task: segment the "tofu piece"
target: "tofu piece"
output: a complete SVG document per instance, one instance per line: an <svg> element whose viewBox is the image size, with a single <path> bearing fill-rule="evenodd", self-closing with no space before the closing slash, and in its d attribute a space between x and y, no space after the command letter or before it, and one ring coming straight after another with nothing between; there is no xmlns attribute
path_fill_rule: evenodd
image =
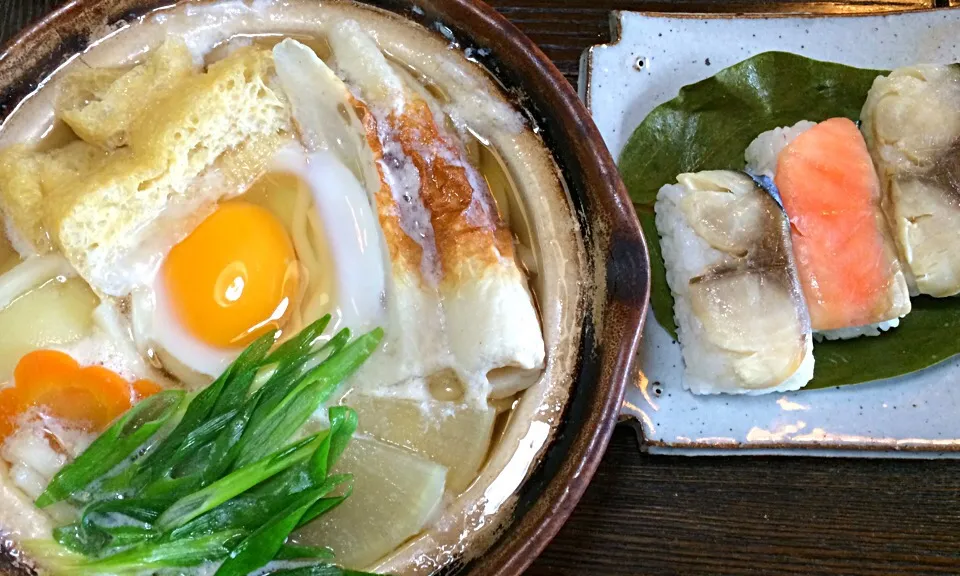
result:
<svg viewBox="0 0 960 576"><path fill-rule="evenodd" d="M4 227L16 250L23 256L44 253L51 248L50 240L41 222L43 196L40 177L40 157L27 147L22 145L17 145L0 152L0 210L4 217Z"/></svg>
<svg viewBox="0 0 960 576"><path fill-rule="evenodd" d="M286 100L270 87L275 72L270 51L251 47L240 50L210 66L206 73L193 75L177 83L174 90L150 105L150 114L133 120L126 132L126 146L109 152L103 159L91 154L85 161L81 156L73 168L84 177L63 178L71 167L64 162L45 168L43 221L56 246L87 282L104 294L123 296L128 287L113 283L111 272L124 255L138 244L138 233L161 214L171 198L189 194L192 181L223 155L251 139L270 138L290 132L290 111ZM125 97L134 102L122 106L142 106L142 94L128 90Z"/></svg>
<svg viewBox="0 0 960 576"><path fill-rule="evenodd" d="M48 252L53 246L42 220L43 213L44 191L53 187L73 185L92 171L104 165L108 159L108 153L83 141L75 141L61 148L45 153L38 152L24 145L17 145L0 152L0 210L5 216L7 232L18 252L24 257Z"/></svg>
<svg viewBox="0 0 960 576"><path fill-rule="evenodd" d="M129 128L144 111L154 111L156 103L177 89L179 82L196 73L196 67L193 58L182 38L171 37L149 55L143 63L127 71L115 69L91 69L71 74L65 78L57 102L56 113L84 141L106 149L112 149L127 145Z"/></svg>

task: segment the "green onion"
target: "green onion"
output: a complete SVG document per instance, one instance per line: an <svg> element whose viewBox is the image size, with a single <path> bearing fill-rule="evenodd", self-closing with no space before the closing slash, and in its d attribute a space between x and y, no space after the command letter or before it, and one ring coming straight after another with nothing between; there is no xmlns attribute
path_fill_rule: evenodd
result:
<svg viewBox="0 0 960 576"><path fill-rule="evenodd" d="M147 442L137 449L129 465L121 467L116 473L102 477L91 483L85 492L91 497L86 502L133 497L137 491L137 486L134 482L140 469L140 464L158 449L169 435L179 424L190 404L189 400L180 402L176 410Z"/></svg>
<svg viewBox="0 0 960 576"><path fill-rule="evenodd" d="M176 568L196 566L208 562L221 560L227 556L237 540L243 537L243 532L226 531L206 536L163 543L145 543L106 557L81 563L69 573L76 574L119 573L131 573L142 572L146 570L171 567Z"/></svg>
<svg viewBox="0 0 960 576"><path fill-rule="evenodd" d="M154 499L162 499L172 503L187 494L192 493L202 488L202 484L201 479L193 475L179 478L171 478L167 476L157 479L149 485L141 489L138 494L144 497Z"/></svg>
<svg viewBox="0 0 960 576"><path fill-rule="evenodd" d="M58 474L38 500L39 507L69 498L75 503L87 503L76 522L54 529L54 539L30 543L59 572L74 574L128 574L184 568L223 560L218 574L239 575L262 568L273 560L326 561L334 557L328 548L298 546L285 542L292 531L341 504L352 493L353 475L330 474L357 428L356 412L340 406L329 408L329 429L292 443L309 417L375 350L384 334L379 328L350 342L350 330L343 330L321 346L316 344L330 320L327 315L269 354L276 333L267 334L250 345L214 383L185 402L182 391L163 392L141 402L118 420L82 454ZM277 574L363 574L320 563Z"/></svg>
<svg viewBox="0 0 960 576"><path fill-rule="evenodd" d="M311 371L340 352L349 341L350 331L345 328L315 352L309 353L295 362L287 362L283 368L278 368L268 382L262 388L262 398L251 421L251 426L255 428L261 424L293 390L297 389Z"/></svg>
<svg viewBox="0 0 960 576"><path fill-rule="evenodd" d="M331 315L327 314L300 331L297 335L278 347L277 349L266 358L264 364L277 363L284 363L291 359L307 356L317 340L323 333L331 319Z"/></svg>
<svg viewBox="0 0 960 576"><path fill-rule="evenodd" d="M53 531L54 540L71 551L87 555L95 555L106 547L110 541L110 536L97 529L89 529L84 527L80 522L75 523L55 528Z"/></svg>
<svg viewBox="0 0 960 576"><path fill-rule="evenodd" d="M275 570L267 572L265 576L378 576L375 574L345 569L331 564L314 564L314 565L292 568Z"/></svg>
<svg viewBox="0 0 960 576"><path fill-rule="evenodd" d="M84 555L78 554L50 539L23 539L20 544L23 550L31 559L37 562L47 571L54 574L76 574L76 567L87 560Z"/></svg>
<svg viewBox="0 0 960 576"><path fill-rule="evenodd" d="M177 447L175 454L180 457L174 459L181 460L187 455L191 453L196 447L201 446L207 443L217 436L221 431L229 425L239 410L233 409L220 414L213 418L205 422L186 436L181 444Z"/></svg>
<svg viewBox="0 0 960 576"><path fill-rule="evenodd" d="M259 395L255 395L233 419L230 424L220 435L213 444L213 452L199 473L203 475L205 482L213 481L221 476L231 468L239 453L239 443L258 404Z"/></svg>
<svg viewBox="0 0 960 576"><path fill-rule="evenodd" d="M306 511L302 517L298 527L302 527L311 522L320 516L332 510L341 504L352 494L353 488L353 477L350 476L340 484L345 484L344 493L340 496L324 498L319 499Z"/></svg>
<svg viewBox="0 0 960 576"><path fill-rule="evenodd" d="M159 475L152 472L162 464L159 460L155 460L150 467L141 467L137 489L143 489L144 493L152 497L157 497L165 494L166 490L157 490L154 484L163 484L167 480L187 475L182 469L189 466L190 461L205 457L200 453L229 426L237 415L237 410L231 410L212 418L188 434L170 456L163 459L162 465L166 467L166 471ZM149 477L157 476L152 483L145 487L141 484Z"/></svg>
<svg viewBox="0 0 960 576"><path fill-rule="evenodd" d="M201 490L179 500L172 505L159 518L157 525L161 530L166 531L181 525L227 501L280 472L310 457L320 442L319 435L313 435L289 447L234 472Z"/></svg>
<svg viewBox="0 0 960 576"><path fill-rule="evenodd" d="M174 529L168 533L168 538L172 540L205 535L227 529L252 530L262 522L263 518L268 517L272 509L271 502L250 493L245 493L226 502L206 513Z"/></svg>
<svg viewBox="0 0 960 576"><path fill-rule="evenodd" d="M143 489L144 495L155 498L166 498L172 501L180 498L213 482L229 469L237 455L237 445L257 404L258 393L246 402L241 412L232 411L225 413L232 415L229 423L218 431L219 435L200 448L195 450L187 461L179 463L175 469L169 471Z"/></svg>
<svg viewBox="0 0 960 576"><path fill-rule="evenodd" d="M191 434L210 420L221 416L232 408L240 408L220 401L222 394L226 391L225 398L234 399L237 395L234 386L229 385L235 376L243 377L246 372L254 371L268 351L275 339L276 332L271 332L259 338L252 344L227 368L225 372L210 385L194 397L178 425L156 449L139 463L142 469L135 480L135 485L142 485L172 468L177 459L185 456L183 446ZM253 380L252 375L246 385Z"/></svg>
<svg viewBox="0 0 960 576"><path fill-rule="evenodd" d="M151 529L142 529L135 527L117 527L110 530L108 534L109 538L109 542L102 549L97 551L93 556L100 556L106 553L113 553L119 551L128 549L132 546L139 545L145 542L157 540L162 536L159 532Z"/></svg>
<svg viewBox="0 0 960 576"><path fill-rule="evenodd" d="M150 526L160 515L165 507L163 502L154 501L143 499L132 499L130 500L118 500L97 502L86 507L82 514L82 522L86 525L104 526L116 523L121 520L118 515L130 519L127 523L138 523L144 526Z"/></svg>
<svg viewBox="0 0 960 576"><path fill-rule="evenodd" d="M291 495L310 489L326 487L325 495L343 484L348 484L345 495L319 501L308 512L306 516L312 519L336 506L348 496L352 487L352 475L327 476L355 432L357 425L357 414L351 408L337 406L329 410L330 426L310 460L296 465L256 487L253 491L238 496L172 531L171 537L176 538L206 534L231 528L252 529L264 518L276 514Z"/></svg>
<svg viewBox="0 0 960 576"><path fill-rule="evenodd" d="M216 435L233 423L258 372L260 363L275 340L276 332L271 332L259 338L245 350L215 382L198 394L191 402L179 424L152 453L138 462L139 469L129 483L137 491L144 490L152 496L167 495L175 498L204 485L201 478L179 479L190 474L178 469L186 459L209 461L211 454L200 454Z"/></svg>
<svg viewBox="0 0 960 576"><path fill-rule="evenodd" d="M126 413L96 440L79 456L57 474L36 501L38 507L43 508L65 499L82 490L99 477L107 473L124 460L154 434L174 413L184 397L184 393L180 391L165 391L145 399Z"/></svg>
<svg viewBox="0 0 960 576"><path fill-rule="evenodd" d="M241 374L250 370L255 369L264 362L265 357L267 356L279 335L279 331L273 330L266 333L249 345L231 365L233 375Z"/></svg>
<svg viewBox="0 0 960 576"><path fill-rule="evenodd" d="M245 350L243 354L233 363L230 377L225 385L212 410L212 414L217 415L224 413L230 410L239 408L246 399L249 388L256 376L258 368L276 339L276 332L271 332L261 337Z"/></svg>
<svg viewBox="0 0 960 576"><path fill-rule="evenodd" d="M179 424L152 453L138 462L139 470L130 483L137 488L142 487L165 473L170 471L177 459L185 456L183 451L178 451L191 433L204 424L232 368L228 368L226 372L207 388L194 397Z"/></svg>
<svg viewBox="0 0 960 576"><path fill-rule="evenodd" d="M302 516L323 495L322 488L301 493L282 511L253 532L236 547L216 572L216 576L243 576L265 565L277 555L289 535L298 525Z"/></svg>
<svg viewBox="0 0 960 576"><path fill-rule="evenodd" d="M315 489L324 496L346 484L348 493L354 479L348 474L332 476L320 482L315 482L306 471L306 467L298 470L291 469L277 476L261 487L232 499L176 529L170 532L169 537L173 539L187 537L193 537L229 529L252 530L262 524L263 519L273 516L280 512L294 495ZM328 499L322 497L314 506Z"/></svg>
<svg viewBox="0 0 960 576"><path fill-rule="evenodd" d="M345 406L336 406L330 408L328 412L330 424L329 433L311 459L311 472L316 479L325 478L339 459L352 438L358 426L358 416L354 410Z"/></svg>
<svg viewBox="0 0 960 576"><path fill-rule="evenodd" d="M230 528L253 528L264 518L276 513L289 496L309 489L325 487L325 495L344 483L353 483L350 475L327 476L327 471L333 466L356 429L357 419L355 411L346 407L335 407L330 409L330 426L310 460L294 466L260 485L251 492L238 496L172 531L170 537L177 538L214 532ZM311 518L316 517L317 513L311 510Z"/></svg>
<svg viewBox="0 0 960 576"><path fill-rule="evenodd" d="M106 500L97 502L86 507L83 511L79 522L57 528L54 532L55 539L69 549L89 555L98 555L105 549L122 547L160 537L161 533L152 526L166 506L162 501L135 500Z"/></svg>
<svg viewBox="0 0 960 576"><path fill-rule="evenodd" d="M332 560L335 556L331 548L288 544L284 544L273 559L278 560L300 560L304 559L325 560Z"/></svg>
<svg viewBox="0 0 960 576"><path fill-rule="evenodd" d="M243 466L262 458L295 433L331 394L342 381L354 373L378 346L383 334L383 330L377 329L360 337L332 356L314 369L265 416L256 423L252 422L241 441L240 454L234 466Z"/></svg>

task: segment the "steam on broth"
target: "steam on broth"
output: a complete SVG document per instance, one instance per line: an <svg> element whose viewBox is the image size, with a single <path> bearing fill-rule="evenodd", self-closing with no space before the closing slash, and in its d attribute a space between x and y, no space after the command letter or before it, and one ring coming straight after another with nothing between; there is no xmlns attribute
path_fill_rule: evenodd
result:
<svg viewBox="0 0 960 576"><path fill-rule="evenodd" d="M99 41L30 96L0 129L0 205L6 232L0 239L0 529L42 573L151 573L164 567L190 573L273 573L319 562L378 572L427 573L484 551L509 515L511 501L547 443L564 403L577 357L584 262L569 202L548 150L485 72L428 30L387 13L348 2L256 2L188 3L148 15Z"/></svg>

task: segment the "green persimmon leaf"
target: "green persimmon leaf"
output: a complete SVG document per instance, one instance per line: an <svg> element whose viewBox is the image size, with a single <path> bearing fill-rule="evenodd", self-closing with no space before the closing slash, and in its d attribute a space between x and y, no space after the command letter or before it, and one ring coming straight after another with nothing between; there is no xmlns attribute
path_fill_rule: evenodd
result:
<svg viewBox="0 0 960 576"><path fill-rule="evenodd" d="M619 167L633 201L651 250L651 305L657 322L676 338L672 296L667 284L653 212L657 193L663 185L675 183L677 174L705 170L744 169L744 150L755 137L765 131L794 124L802 120L820 121L837 116L858 120L867 93L874 80L885 72L814 60L790 53L765 52L725 69L711 78L683 87L677 97L655 108L632 134L620 156ZM913 311L901 321L900 326L878 337L814 343L815 375L806 390L866 382L905 375L940 362L960 352L960 298L913 297Z"/></svg>

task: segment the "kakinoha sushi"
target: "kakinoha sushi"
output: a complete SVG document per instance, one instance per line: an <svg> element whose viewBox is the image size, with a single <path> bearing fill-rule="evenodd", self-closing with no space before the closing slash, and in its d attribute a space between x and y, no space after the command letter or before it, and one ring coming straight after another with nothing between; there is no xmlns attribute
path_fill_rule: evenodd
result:
<svg viewBox="0 0 960 576"><path fill-rule="evenodd" d="M912 292L944 297L960 293L960 66L920 65L897 69L875 80L861 112L862 128L869 150L878 169L883 193L883 208L897 243Z"/></svg>
<svg viewBox="0 0 960 576"><path fill-rule="evenodd" d="M845 118L832 118L819 123L802 122L792 127L773 130L760 135L746 150L748 172L772 176L790 223L793 251L813 331L829 339L879 335L881 331L897 326L911 308L906 280L898 259L896 249L880 206L881 194L879 180L863 137L854 122Z"/></svg>
<svg viewBox="0 0 960 576"><path fill-rule="evenodd" d="M654 207L667 283L673 295L677 335L684 362L683 386L696 394L758 394L799 389L813 379L813 348L822 341L877 336L896 327L911 310L911 297L921 294L940 298L960 295L960 65L912 65L875 78L860 111L860 126L844 106L845 117L801 121L762 132L744 150L744 172L726 170L679 174L676 183L660 187Z"/></svg>
<svg viewBox="0 0 960 576"><path fill-rule="evenodd" d="M707 171L677 176L677 184L663 186L658 193L655 210L668 283L675 300L674 309L685 366L684 387L698 394L726 393L745 394L797 390L809 382L813 374L812 338L808 316L792 255L788 220L774 199L745 174L731 171Z"/></svg>

